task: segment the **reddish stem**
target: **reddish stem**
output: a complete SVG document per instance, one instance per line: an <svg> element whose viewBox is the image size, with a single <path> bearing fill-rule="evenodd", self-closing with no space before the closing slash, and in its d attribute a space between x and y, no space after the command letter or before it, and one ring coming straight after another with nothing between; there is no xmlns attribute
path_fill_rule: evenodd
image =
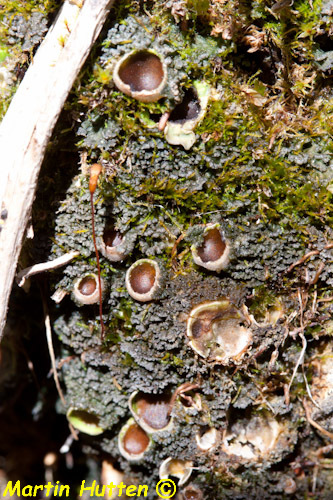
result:
<svg viewBox="0 0 333 500"><path fill-rule="evenodd" d="M101 340L103 341L104 339L105 329L103 320L102 315L103 314L102 309L102 294L101 279L101 275L99 255L96 242L95 229L95 222L94 201L93 202L94 190L90 190L91 213L92 219L92 228L93 242L95 250L97 266L98 277L99 293L99 312L100 316L101 334Z"/></svg>

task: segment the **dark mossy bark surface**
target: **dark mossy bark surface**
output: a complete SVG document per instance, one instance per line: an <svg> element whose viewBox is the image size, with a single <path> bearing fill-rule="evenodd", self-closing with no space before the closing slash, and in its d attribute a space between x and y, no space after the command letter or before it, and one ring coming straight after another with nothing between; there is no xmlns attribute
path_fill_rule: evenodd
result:
<svg viewBox="0 0 333 500"><path fill-rule="evenodd" d="M47 151L32 214L34 238L27 241L21 255L21 267L53 259L75 249L81 255L67 266L30 280L28 290L13 289L6 336L1 347L1 454L4 479L39 485L49 477L71 486L71 498L78 498L81 481L101 483L100 474L103 460L124 474L126 484L148 484L150 498L155 500L160 464L170 457L193 466L191 477L176 491L178 500L207 498L246 499L329 499L333 497L333 405L332 310L333 256L332 205L333 178L332 141L332 39L333 5L331 1L259 2L186 0L173 2L117 2L65 106ZM134 391L172 398L171 425L150 434L151 444L141 460L128 460L119 451L118 436L131 415L129 400ZM158 102L141 102L115 88L112 75L116 61L132 51L150 51L160 57L167 69L167 81ZM74 295L75 282L97 271L92 232L88 166L98 162L103 168L94 197L97 242L100 247L106 228L112 227L122 238L123 261L111 262L100 253L105 336L102 340L98 304L84 305ZM126 271L138 259L154 259L162 273L158 294L145 303L132 299L125 285ZM194 264L192 248L201 248L210 223L218 229L229 249L228 263L219 273ZM41 295L47 298L66 407L61 404L54 387L45 338ZM225 303L217 315L200 318L203 333L186 331L200 304ZM23 50L30 23L21 37L22 19L8 16L7 42ZM65 416L76 410L86 431L60 451L70 433ZM250 341L235 355L233 342L246 334ZM43 458L52 451L55 464L46 467ZM162 130L160 118L171 112L166 129ZM58 304L49 298L56 292L64 297ZM102 433L90 436L92 422Z"/></svg>

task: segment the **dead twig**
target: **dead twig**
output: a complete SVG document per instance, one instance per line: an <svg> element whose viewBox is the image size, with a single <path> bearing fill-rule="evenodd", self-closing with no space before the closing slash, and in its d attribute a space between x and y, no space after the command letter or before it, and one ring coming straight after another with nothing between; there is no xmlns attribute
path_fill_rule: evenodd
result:
<svg viewBox="0 0 333 500"><path fill-rule="evenodd" d="M285 274L287 274L291 272L295 267L300 265L302 264L311 257L317 255L318 255L324 250L328 250L332 248L333 248L333 243L329 243L321 250L313 250L304 255L304 256L297 261L290 265L288 269L285 272Z"/></svg>
<svg viewBox="0 0 333 500"><path fill-rule="evenodd" d="M290 381L288 385L288 391L290 390L291 386L296 375L298 369L300 365L303 361L305 352L306 352L307 342L303 333L300 332L299 335L302 341L302 349L296 364L294 368L292 376Z"/></svg>
<svg viewBox="0 0 333 500"><path fill-rule="evenodd" d="M49 314L46 299L44 294L42 290L42 299L44 315L44 319L46 334L47 343L51 361L53 375L56 387L60 398L64 406L66 407L66 403L60 384L57 371L55 356L53 345L52 336L51 326Z"/></svg>
<svg viewBox="0 0 333 500"><path fill-rule="evenodd" d="M75 354L70 356L66 356L68 357L61 359L58 363L58 368L59 370L67 363L72 360L76 358Z"/></svg>
<svg viewBox="0 0 333 500"><path fill-rule="evenodd" d="M201 386L200 385L196 383L186 382L182 384L174 391L169 403L168 415L172 414L171 413L177 397L179 395L181 395L192 390L197 389Z"/></svg>
<svg viewBox="0 0 333 500"><path fill-rule="evenodd" d="M329 297L327 297L320 299L317 300L317 303L325 302L329 302L333 301L333 296Z"/></svg>
<svg viewBox="0 0 333 500"><path fill-rule="evenodd" d="M306 260L312 256L320 254L320 251L318 250L313 250L304 255L304 256L294 263L290 265L286 272L286 274L290 273L295 267L300 265L306 261Z"/></svg>
<svg viewBox="0 0 333 500"><path fill-rule="evenodd" d="M177 257L177 247L180 242L184 239L185 235L183 234L181 234L177 239L174 244L171 252L171 256L172 266L174 268L176 266L175 261Z"/></svg>
<svg viewBox="0 0 333 500"><path fill-rule="evenodd" d="M303 377L306 387L307 392L310 399L313 404L318 408L320 408L318 404L313 398L308 382L306 377L304 363L303 361L302 365L302 369Z"/></svg>
<svg viewBox="0 0 333 500"><path fill-rule="evenodd" d="M51 261L40 263L34 265L24 269L16 275L16 279L18 286L22 287L24 284L26 279L32 276L43 272L48 271L64 266L70 262L76 257L80 255L80 251L72 251L65 254Z"/></svg>
<svg viewBox="0 0 333 500"><path fill-rule="evenodd" d="M303 306L302 297L300 289L298 289L298 297L300 308L300 327L298 333L302 341L302 349L294 369L293 372L292 376L287 388L288 398L289 400L289 394L291 386L296 375L298 369L301 363L303 363L307 345L307 343L306 339L304 335L303 311Z"/></svg>
<svg viewBox="0 0 333 500"><path fill-rule="evenodd" d="M304 401L302 401L305 412L306 418L310 424L318 430L327 437L333 440L333 433L330 432L323 428L322 426L312 419L310 412L310 409L305 399L302 400Z"/></svg>
<svg viewBox="0 0 333 500"><path fill-rule="evenodd" d="M44 315L44 319L46 334L47 343L50 356L53 376L58 393L61 400L64 406L66 407L66 402L61 388L57 370L54 350L53 346L51 325L50 320L46 298L46 296L42 289L42 299ZM79 439L76 431L73 427L71 423L69 423L69 428L73 438L77 441Z"/></svg>
<svg viewBox="0 0 333 500"><path fill-rule="evenodd" d="M279 350L281 346L283 346L285 341L288 336L289 332L288 327L285 327L285 332L283 336L279 342L276 346L275 350L273 351L268 365L268 369L270 372L272 371L277 359L278 359L279 354Z"/></svg>
<svg viewBox="0 0 333 500"><path fill-rule="evenodd" d="M322 273L323 270L325 266L326 265L322 262L320 262L318 269L314 277L310 283L309 282L309 286L311 286L317 283L321 273Z"/></svg>

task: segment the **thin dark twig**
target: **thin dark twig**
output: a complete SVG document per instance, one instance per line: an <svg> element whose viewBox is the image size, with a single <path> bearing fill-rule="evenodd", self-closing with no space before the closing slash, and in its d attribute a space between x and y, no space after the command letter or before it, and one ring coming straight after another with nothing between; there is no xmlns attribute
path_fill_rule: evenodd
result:
<svg viewBox="0 0 333 500"><path fill-rule="evenodd" d="M200 388L200 385L196 383L186 382L182 384L181 384L173 393L169 403L168 415L172 414L171 413L176 400L177 396L189 391Z"/></svg>
<svg viewBox="0 0 333 500"><path fill-rule="evenodd" d="M92 219L92 228L93 242L95 250L97 266L98 275L99 297L99 310L101 330L101 340L104 341L105 329L102 314L103 314L102 307L102 296L101 275L99 255L96 242L95 229L95 220L94 203L93 199L94 195L94 192L90 192L91 211Z"/></svg>
<svg viewBox="0 0 333 500"><path fill-rule="evenodd" d="M303 263L309 258L312 256L320 254L320 251L318 250L313 250L304 255L304 256L297 261L290 265L286 272L286 274L287 274L292 271L295 267Z"/></svg>
<svg viewBox="0 0 333 500"><path fill-rule="evenodd" d="M314 277L310 283L311 286L317 283L322 272L325 266L325 265L322 261L319 265L318 269Z"/></svg>

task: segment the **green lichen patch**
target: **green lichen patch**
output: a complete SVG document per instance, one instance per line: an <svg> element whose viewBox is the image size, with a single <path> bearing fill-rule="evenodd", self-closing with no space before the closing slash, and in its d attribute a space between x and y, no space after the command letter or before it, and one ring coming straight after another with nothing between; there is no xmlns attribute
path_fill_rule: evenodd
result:
<svg viewBox="0 0 333 500"><path fill-rule="evenodd" d="M55 0L45 2L27 0L20 2L13 0L3 3L0 7L0 93L1 100L0 109L0 117L3 117L16 90L16 86L22 79L36 49L43 39L48 29L49 22L55 11L59 8L59 3Z"/></svg>

